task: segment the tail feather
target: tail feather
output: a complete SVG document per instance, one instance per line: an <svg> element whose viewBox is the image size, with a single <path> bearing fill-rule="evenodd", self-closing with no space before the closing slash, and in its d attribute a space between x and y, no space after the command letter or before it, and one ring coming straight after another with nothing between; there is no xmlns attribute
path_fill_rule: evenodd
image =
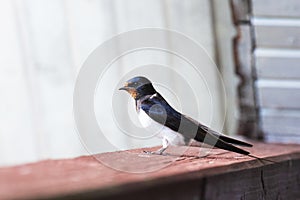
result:
<svg viewBox="0 0 300 200"><path fill-rule="evenodd" d="M204 131L210 134L211 134L216 137L224 141L225 142L232 144L238 145L240 146L251 147L254 145L235 139L221 134L216 131L215 131L204 125L200 124L198 127L200 128L198 130L200 134L203 134L203 130Z"/></svg>
<svg viewBox="0 0 300 200"><path fill-rule="evenodd" d="M200 130L199 132L198 130L196 137L194 138L195 140L221 149L230 151L245 155L251 154L249 152L234 146L228 142L228 143L220 138L223 137L227 140L230 139L230 141L235 141L234 139L225 137L226 136L218 135L217 135L211 132L204 132ZM240 141L238 141L241 143L244 143Z"/></svg>
<svg viewBox="0 0 300 200"><path fill-rule="evenodd" d="M220 139L228 143L237 145L242 146L248 147L252 147L254 145L238 140L237 140L233 138L228 137L223 135L220 135L219 138Z"/></svg>
<svg viewBox="0 0 300 200"><path fill-rule="evenodd" d="M223 141L219 139L215 145L215 147L219 147L218 148L234 152L241 154L246 155L253 158L257 159L263 162L277 163L278 162L265 158L261 158L254 155L250 154L250 152L244 150L236 147Z"/></svg>
<svg viewBox="0 0 300 200"><path fill-rule="evenodd" d="M214 146L218 148L234 152L245 155L249 155L251 153L249 152L234 146L225 142L220 139L219 139Z"/></svg>

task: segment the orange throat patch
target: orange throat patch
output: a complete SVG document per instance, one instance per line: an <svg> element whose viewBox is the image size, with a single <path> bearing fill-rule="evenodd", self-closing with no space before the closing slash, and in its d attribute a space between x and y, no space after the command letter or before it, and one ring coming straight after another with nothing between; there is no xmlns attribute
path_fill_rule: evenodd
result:
<svg viewBox="0 0 300 200"><path fill-rule="evenodd" d="M138 97L136 96L138 95L136 90L135 89L131 89L128 91L130 95L134 98Z"/></svg>

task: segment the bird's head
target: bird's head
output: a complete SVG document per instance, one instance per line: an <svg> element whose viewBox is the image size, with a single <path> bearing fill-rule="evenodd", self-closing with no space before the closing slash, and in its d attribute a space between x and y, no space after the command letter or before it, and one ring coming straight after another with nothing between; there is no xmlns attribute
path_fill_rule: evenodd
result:
<svg viewBox="0 0 300 200"><path fill-rule="evenodd" d="M128 92L135 100L137 100L146 95L151 95L157 93L152 85L151 80L150 82L147 78L140 76L136 76L138 77L131 78L130 80L126 81L123 87L119 88L119 90L124 90Z"/></svg>

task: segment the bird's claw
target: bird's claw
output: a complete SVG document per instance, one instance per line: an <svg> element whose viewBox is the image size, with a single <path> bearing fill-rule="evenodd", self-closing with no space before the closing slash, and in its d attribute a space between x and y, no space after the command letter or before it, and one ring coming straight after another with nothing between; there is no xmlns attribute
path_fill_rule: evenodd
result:
<svg viewBox="0 0 300 200"><path fill-rule="evenodd" d="M151 155L167 155L163 153L164 152L158 151L144 151L146 150L142 151L146 154Z"/></svg>
<svg viewBox="0 0 300 200"><path fill-rule="evenodd" d="M144 151L146 150L142 151L146 154L156 155L155 154L157 155L157 152L153 151Z"/></svg>

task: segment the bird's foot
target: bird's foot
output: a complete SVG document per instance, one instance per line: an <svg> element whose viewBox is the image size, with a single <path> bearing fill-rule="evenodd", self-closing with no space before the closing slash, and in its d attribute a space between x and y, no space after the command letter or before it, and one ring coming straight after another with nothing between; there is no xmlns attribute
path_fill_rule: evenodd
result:
<svg viewBox="0 0 300 200"><path fill-rule="evenodd" d="M163 150L151 151L144 151L146 150L142 151L146 154L153 155L168 155L162 151Z"/></svg>

